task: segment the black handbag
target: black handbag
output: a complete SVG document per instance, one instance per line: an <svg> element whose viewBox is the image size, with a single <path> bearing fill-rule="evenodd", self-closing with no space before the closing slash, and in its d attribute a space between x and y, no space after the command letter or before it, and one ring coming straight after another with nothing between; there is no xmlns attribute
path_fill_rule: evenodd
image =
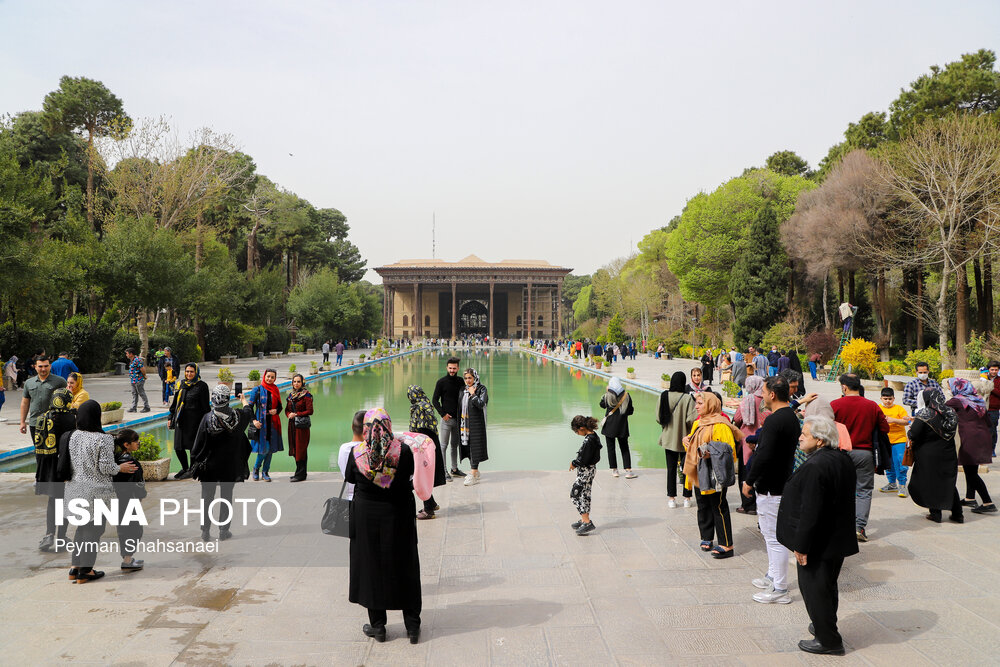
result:
<svg viewBox="0 0 1000 667"><path fill-rule="evenodd" d="M303 416L296 416L294 419L294 426L298 429L302 429L311 428L311 418L308 414Z"/></svg>
<svg viewBox="0 0 1000 667"><path fill-rule="evenodd" d="M260 429L256 427L251 424L247 430L247 436L251 441L257 440L260 432Z"/></svg>
<svg viewBox="0 0 1000 667"><path fill-rule="evenodd" d="M342 485L339 496L330 498L325 501L325 508L321 523L321 527L324 534L342 537L350 537L350 507L351 501L342 497L346 486L346 479Z"/></svg>

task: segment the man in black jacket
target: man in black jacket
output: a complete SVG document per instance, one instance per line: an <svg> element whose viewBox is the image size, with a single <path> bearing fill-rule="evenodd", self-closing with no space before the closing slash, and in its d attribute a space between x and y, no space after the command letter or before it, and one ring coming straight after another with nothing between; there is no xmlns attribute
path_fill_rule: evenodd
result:
<svg viewBox="0 0 1000 667"><path fill-rule="evenodd" d="M777 516L785 484L792 472L795 451L799 440L800 428L798 418L789 404L789 383L782 375L766 378L762 393L765 403L772 412L765 420L761 428L757 445L743 487L743 496L750 496L755 488L757 501L757 514L761 532L765 540L768 557L768 571L765 577L755 579L751 583L763 591L752 596L755 601L766 604L771 603L787 604L792 601L788 593L787 577L789 554L776 537Z"/></svg>
<svg viewBox="0 0 1000 667"><path fill-rule="evenodd" d="M800 438L800 447L809 457L786 483L779 511L777 527L777 539L794 553L797 563L798 584L811 622L810 631L816 638L799 642L799 649L812 653L844 655L843 640L837 629L837 614L839 598L837 581L845 557L858 553L858 544L854 526L856 473L853 462L847 454L838 450L837 424L825 417L813 416L805 420Z"/></svg>
<svg viewBox="0 0 1000 667"><path fill-rule="evenodd" d="M458 468L459 456L459 448L461 441L459 405L459 398L465 386L463 379L458 373L460 362L460 358L452 357L447 360L447 374L437 381L431 403L441 416L439 430L442 453L442 460L446 462L446 457L450 442L452 464L450 472L446 472L446 480L451 481L453 476L464 477L465 473Z"/></svg>

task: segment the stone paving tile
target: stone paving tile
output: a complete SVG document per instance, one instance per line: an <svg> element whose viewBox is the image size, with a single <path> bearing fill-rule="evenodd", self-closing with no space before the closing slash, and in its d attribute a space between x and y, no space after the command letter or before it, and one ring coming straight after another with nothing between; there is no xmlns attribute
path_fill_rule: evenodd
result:
<svg viewBox="0 0 1000 667"><path fill-rule="evenodd" d="M546 628L545 633L553 665L612 665L616 664L602 637L602 629L596 625L559 628Z"/></svg>

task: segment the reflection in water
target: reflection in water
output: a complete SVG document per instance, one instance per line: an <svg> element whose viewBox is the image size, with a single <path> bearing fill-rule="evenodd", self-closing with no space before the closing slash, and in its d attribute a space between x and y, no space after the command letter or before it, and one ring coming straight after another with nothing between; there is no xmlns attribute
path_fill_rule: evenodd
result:
<svg viewBox="0 0 1000 667"><path fill-rule="evenodd" d="M453 354L461 359L460 368L476 367L489 391L488 430L490 460L483 464L483 471L496 470L565 470L579 447L579 438L569 430L569 422L576 413L604 417L598 403L606 388L606 379L521 352L498 352L479 348L474 350L432 351L419 353L309 384L316 412L312 420L309 465L311 471L337 470L336 459L340 444L351 439L350 421L355 411L383 405L392 417L395 430L406 430L410 411L405 389L411 384L421 385L430 398L437 381L445 372L445 360ZM657 443L660 430L655 421L656 394L629 388L636 410L630 421L630 442L637 467L664 467L664 457ZM272 471L294 471L294 461L286 451L273 455ZM162 442L172 443L172 433L163 426L151 429ZM605 447L599 468L607 468ZM288 426L282 417L283 430Z"/></svg>

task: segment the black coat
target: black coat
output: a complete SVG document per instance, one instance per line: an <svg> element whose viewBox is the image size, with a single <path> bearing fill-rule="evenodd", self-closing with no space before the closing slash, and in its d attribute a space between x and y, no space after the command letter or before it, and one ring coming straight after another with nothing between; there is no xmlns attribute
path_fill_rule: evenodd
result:
<svg viewBox="0 0 1000 667"><path fill-rule="evenodd" d="M606 393L600 401L600 407L606 409L606 414L603 427L600 434L610 437L628 438L630 436L628 420L628 416L634 413L634 403L629 395L628 406L624 413L620 410L614 410L616 404L608 405L606 401Z"/></svg>
<svg viewBox="0 0 1000 667"><path fill-rule="evenodd" d="M174 395L169 410L169 419L173 422L175 450L189 450L193 448L196 436L203 417L210 411L210 391L205 381L199 380L185 392L184 403L178 415L176 407L180 389Z"/></svg>
<svg viewBox="0 0 1000 667"><path fill-rule="evenodd" d="M590 433L584 438L583 442L574 459L571 463L574 467L594 466L600 461L600 452L602 445L599 437L594 433Z"/></svg>
<svg viewBox="0 0 1000 667"><path fill-rule="evenodd" d="M481 382L477 388L474 396L470 397L468 409L467 422L469 432L468 439L468 446L464 445L460 447L461 460L468 458L473 466L477 466L481 462L488 460L486 421L486 408L489 398L487 388ZM461 395L458 406L461 411Z"/></svg>
<svg viewBox="0 0 1000 667"><path fill-rule="evenodd" d="M210 483L221 482L242 482L250 476L248 461L251 451L251 446L246 434L246 430L254 415L254 407L249 405L236 410L240 422L232 431L215 434L209 432L207 426L210 415L205 415L197 431L191 457L196 470L195 478L202 482Z"/></svg>
<svg viewBox="0 0 1000 667"><path fill-rule="evenodd" d="M841 558L858 553L855 510L856 470L851 458L845 452L824 447L815 450L785 483L778 513L776 535L779 542L790 550L805 554L810 558L829 559Z"/></svg>
<svg viewBox="0 0 1000 667"><path fill-rule="evenodd" d="M941 429L939 419L935 418L930 425L919 418L913 421L909 431L914 460L908 487L910 496L917 505L930 509L948 510L952 508L957 479L957 470L958 460L954 438L945 439L938 433Z"/></svg>
<svg viewBox="0 0 1000 667"><path fill-rule="evenodd" d="M707 353L701 358L701 366L703 378L703 381L712 382L714 378L715 361L711 354Z"/></svg>
<svg viewBox="0 0 1000 667"><path fill-rule="evenodd" d="M359 471L353 455L349 458L345 473L346 482L356 485L350 509L350 566L349 601L371 609L419 609L421 605L420 571L413 490L411 479L414 471L412 451L403 445L394 479L388 489L380 488Z"/></svg>
<svg viewBox="0 0 1000 667"><path fill-rule="evenodd" d="M115 462L119 465L123 463L134 463L138 469L132 473L120 472L112 478L116 495L121 501L126 502L132 498L141 499L146 498L147 492L144 482L143 470L141 465L129 452L123 452L115 455ZM120 508L124 511L124 504Z"/></svg>
<svg viewBox="0 0 1000 667"><path fill-rule="evenodd" d="M759 493L774 495L782 495L784 486L792 472L801 426L795 413L789 406L771 413L764 422L759 432L758 443L753 455L751 464L748 469L745 481Z"/></svg>

